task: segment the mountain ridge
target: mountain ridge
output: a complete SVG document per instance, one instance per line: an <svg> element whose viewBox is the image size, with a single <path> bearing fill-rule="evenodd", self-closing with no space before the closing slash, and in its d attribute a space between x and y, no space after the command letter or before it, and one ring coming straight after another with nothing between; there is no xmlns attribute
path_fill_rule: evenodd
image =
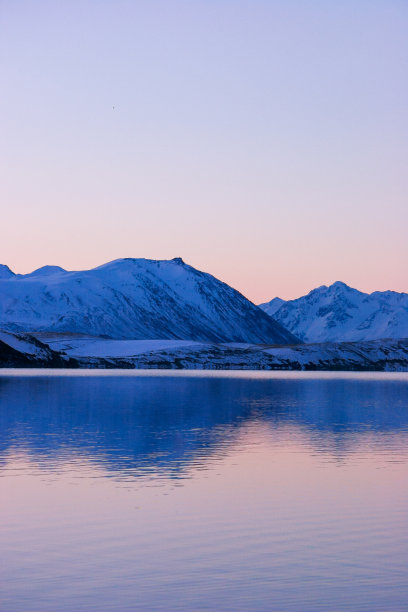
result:
<svg viewBox="0 0 408 612"><path fill-rule="evenodd" d="M408 294L389 290L365 293L349 286L340 280L329 286L323 285L312 290L307 294L293 300L282 300L276 297L270 301L259 305L264 311L305 342L364 341L386 338L395 339L408 337Z"/></svg>
<svg viewBox="0 0 408 612"><path fill-rule="evenodd" d="M227 341L248 342L271 342L279 344L295 343L299 340L236 290L209 274L193 268L178 257L170 260L158 260L131 258L117 259L88 270L78 271L67 271L57 266L45 266L26 275L4 274L0 279L0 328L11 331L33 332L46 331L87 334L118 339L173 339L223 342Z"/></svg>

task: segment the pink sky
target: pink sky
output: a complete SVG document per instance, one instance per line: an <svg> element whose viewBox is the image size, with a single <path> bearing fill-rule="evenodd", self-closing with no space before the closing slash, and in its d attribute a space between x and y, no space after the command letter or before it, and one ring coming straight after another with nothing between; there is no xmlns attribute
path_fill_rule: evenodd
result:
<svg viewBox="0 0 408 612"><path fill-rule="evenodd" d="M89 268L119 257L182 258L189 264L218 276L257 303L275 297L294 298L317 286L341 280L364 291L391 289L407 292L408 158L408 90L406 76L408 52L408 6L405 2L369 1L336 3L268 2L141 2L95 3L88 0L63 4L4 1L1 7L0 34L3 134L0 156L1 182L0 260L17 272L28 272L47 263L71 269Z"/></svg>

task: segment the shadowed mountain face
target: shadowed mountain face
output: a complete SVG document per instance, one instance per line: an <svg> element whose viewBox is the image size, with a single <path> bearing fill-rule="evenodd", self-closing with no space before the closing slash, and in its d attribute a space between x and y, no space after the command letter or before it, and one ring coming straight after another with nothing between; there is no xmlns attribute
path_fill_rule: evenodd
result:
<svg viewBox="0 0 408 612"><path fill-rule="evenodd" d="M362 341L382 339L386 338L399 339L408 338L408 294L388 291L367 294L352 288L341 282L337 282L329 287L323 286L313 290L309 294L294 300L286 301L276 298L260 306L264 311L305 342L353 341Z"/></svg>
<svg viewBox="0 0 408 612"><path fill-rule="evenodd" d="M5 266L0 273L0 328L12 331L38 332L44 331L78 333L120 339L175 339L220 342L243 342L287 344L297 342L296 338L238 292L210 275L199 271L185 264L180 258L168 261L160 261L140 259L121 259L88 271L68 272L56 266L47 266L27 275L15 275Z"/></svg>
<svg viewBox="0 0 408 612"><path fill-rule="evenodd" d="M291 379L144 376L136 377L4 377L0 378L0 464L7 460L8 452L21 450L40 464L44 461L69 461L78 457L88 458L113 474L136 477L151 472L177 477L195 466L204 466L208 460L224 454L237 439L243 429L259 426L278 439L281 431L296 440L301 434L316 451L344 458L356 448L364 436L376 434L377 443L390 447L395 436L402 435L408 438L408 380L360 379Z"/></svg>

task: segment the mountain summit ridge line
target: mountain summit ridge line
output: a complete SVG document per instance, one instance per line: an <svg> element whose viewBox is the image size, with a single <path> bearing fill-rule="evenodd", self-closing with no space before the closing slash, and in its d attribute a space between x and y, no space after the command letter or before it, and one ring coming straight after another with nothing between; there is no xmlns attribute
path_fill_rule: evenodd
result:
<svg viewBox="0 0 408 612"><path fill-rule="evenodd" d="M390 290L365 293L351 287L339 280L329 286L323 285L296 299L287 301L277 298L259 305L264 311L305 342L366 341L385 338L396 339L408 337L408 293L400 293Z"/></svg>
<svg viewBox="0 0 408 612"><path fill-rule="evenodd" d="M28 332L43 331L86 334L119 339L174 339L219 342L245 342L287 344L298 343L298 339L237 291L208 273L197 270L178 257L171 260L155 260L130 258L118 259L89 270L68 272L57 266L45 266L26 275L16 275L6 266L0 266L0 329Z"/></svg>

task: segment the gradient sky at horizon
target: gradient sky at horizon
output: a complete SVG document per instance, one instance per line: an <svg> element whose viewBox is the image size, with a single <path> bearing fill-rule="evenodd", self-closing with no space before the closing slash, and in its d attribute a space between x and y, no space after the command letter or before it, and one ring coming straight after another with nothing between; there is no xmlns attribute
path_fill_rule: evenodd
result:
<svg viewBox="0 0 408 612"><path fill-rule="evenodd" d="M400 0L345 0L341 2L288 0L83 1L0 1L0 56L2 139L0 166L0 262L23 274L48 263L70 269L89 268L120 257L172 258L176 256L236 287L256 303L278 295L286 299L300 296L314 287L340 280L365 291L391 289L407 292L408 158L408 2Z"/></svg>

